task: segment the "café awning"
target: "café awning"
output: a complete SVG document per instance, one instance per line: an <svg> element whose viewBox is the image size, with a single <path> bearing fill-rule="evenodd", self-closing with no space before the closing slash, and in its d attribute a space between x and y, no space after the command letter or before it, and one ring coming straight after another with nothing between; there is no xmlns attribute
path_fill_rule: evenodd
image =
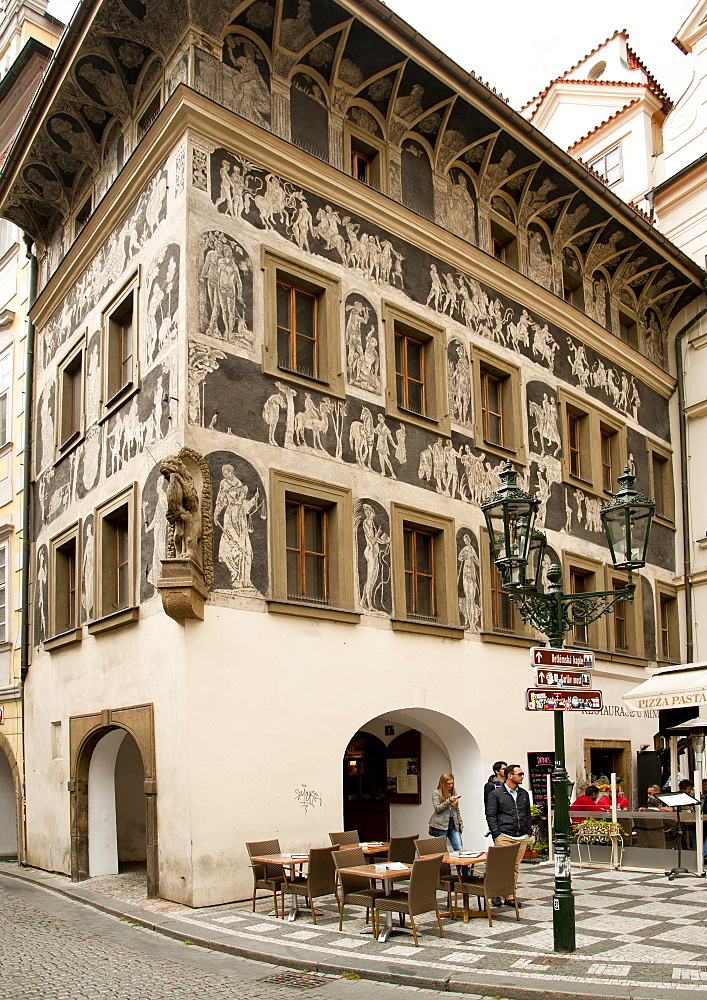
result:
<svg viewBox="0 0 707 1000"><path fill-rule="evenodd" d="M624 703L630 711L657 710L707 705L707 662L700 662L662 668L648 679L622 696Z"/></svg>

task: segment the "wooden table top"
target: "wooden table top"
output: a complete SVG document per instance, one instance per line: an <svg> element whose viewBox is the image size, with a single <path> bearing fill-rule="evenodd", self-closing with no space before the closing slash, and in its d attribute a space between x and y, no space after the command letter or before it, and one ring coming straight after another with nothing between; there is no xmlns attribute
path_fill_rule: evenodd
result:
<svg viewBox="0 0 707 1000"><path fill-rule="evenodd" d="M389 869L385 868L381 865L369 864L359 866L343 867L338 869L340 873L356 875L360 875L371 879L388 880L399 878L408 878L412 870L412 866L405 866L402 868Z"/></svg>
<svg viewBox="0 0 707 1000"><path fill-rule="evenodd" d="M270 864L284 866L300 865L308 863L309 859L309 854L302 854L292 858L282 854L275 854L273 855L251 856L250 861L250 865L261 864Z"/></svg>
<svg viewBox="0 0 707 1000"><path fill-rule="evenodd" d="M337 850L346 850L358 848L362 850L364 854L373 854L387 853L390 847L389 842L382 842L377 844L360 842L362 843L338 845Z"/></svg>

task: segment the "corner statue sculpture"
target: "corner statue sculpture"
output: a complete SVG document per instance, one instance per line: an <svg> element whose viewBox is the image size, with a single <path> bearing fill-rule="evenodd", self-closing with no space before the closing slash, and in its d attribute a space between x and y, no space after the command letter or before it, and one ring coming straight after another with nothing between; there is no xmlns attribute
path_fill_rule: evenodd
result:
<svg viewBox="0 0 707 1000"><path fill-rule="evenodd" d="M165 613L181 623L187 618L204 620L204 602L213 583L213 527L211 517L211 482L209 469L203 457L191 449L183 447L178 455L167 456L160 464L160 473L167 482L165 511L167 538L166 557L161 560L162 573L156 584L161 593Z"/></svg>

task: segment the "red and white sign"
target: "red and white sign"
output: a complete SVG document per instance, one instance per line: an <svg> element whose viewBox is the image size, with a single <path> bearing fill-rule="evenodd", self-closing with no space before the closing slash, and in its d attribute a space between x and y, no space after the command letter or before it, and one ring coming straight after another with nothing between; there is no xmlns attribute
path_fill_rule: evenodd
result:
<svg viewBox="0 0 707 1000"><path fill-rule="evenodd" d="M593 651L566 649L557 649L549 647L531 647L530 656L531 665L535 667L545 667L557 669L569 668L571 670L587 670L593 668L595 657Z"/></svg>
<svg viewBox="0 0 707 1000"><path fill-rule="evenodd" d="M0 705L0 724L4 724L4 713L3 706Z"/></svg>
<svg viewBox="0 0 707 1000"><path fill-rule="evenodd" d="M577 691L557 689L543 689L531 688L526 690L526 710L531 711L598 711L603 707L602 692L597 690L585 690Z"/></svg>
<svg viewBox="0 0 707 1000"><path fill-rule="evenodd" d="M585 689L591 688L592 682L592 675L587 671L556 670L545 668L535 669L535 682L538 687Z"/></svg>

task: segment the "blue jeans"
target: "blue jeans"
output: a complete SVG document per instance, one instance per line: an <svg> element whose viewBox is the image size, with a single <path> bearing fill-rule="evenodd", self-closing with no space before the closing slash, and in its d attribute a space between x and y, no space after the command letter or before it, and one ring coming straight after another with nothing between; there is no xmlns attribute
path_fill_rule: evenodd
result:
<svg viewBox="0 0 707 1000"><path fill-rule="evenodd" d="M452 847L453 851L459 851L463 849L462 835L459 831L452 827L447 830L446 835Z"/></svg>

